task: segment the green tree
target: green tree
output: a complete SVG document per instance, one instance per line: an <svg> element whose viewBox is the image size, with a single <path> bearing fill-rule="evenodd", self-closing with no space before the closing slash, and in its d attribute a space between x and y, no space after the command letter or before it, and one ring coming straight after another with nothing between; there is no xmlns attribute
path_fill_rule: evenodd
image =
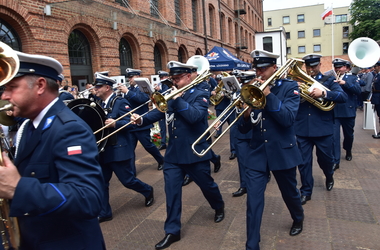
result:
<svg viewBox="0 0 380 250"><path fill-rule="evenodd" d="M353 27L353 31L351 32L349 37L353 40L359 37L368 37L375 40L380 40L380 0L354 0L351 4L350 9L351 18L350 22Z"/></svg>

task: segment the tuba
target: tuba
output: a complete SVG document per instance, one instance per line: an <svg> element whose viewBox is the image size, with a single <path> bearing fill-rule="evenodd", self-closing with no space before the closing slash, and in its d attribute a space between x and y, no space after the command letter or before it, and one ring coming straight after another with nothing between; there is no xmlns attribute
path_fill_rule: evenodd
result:
<svg viewBox="0 0 380 250"><path fill-rule="evenodd" d="M364 68L370 67L374 65L379 59L380 55L380 48L377 42L367 37L360 37L351 42L348 49L348 55L353 64L359 67Z"/></svg>
<svg viewBox="0 0 380 250"><path fill-rule="evenodd" d="M9 200L0 198L0 231L4 249L6 250L11 249L17 249L19 245L20 241L20 234L18 225L17 218L9 216L10 209ZM0 86L4 85L12 79L17 73L20 65L18 57L14 50L4 43L0 42ZM12 104L4 103L4 106L0 108L0 112L10 110L13 108ZM10 122L5 117L4 119L0 119L0 123L3 124ZM0 165L3 165L3 160L0 146ZM7 145L7 143L3 143L5 139L3 134L0 134L2 144ZM8 151L11 149L7 149Z"/></svg>
<svg viewBox="0 0 380 250"><path fill-rule="evenodd" d="M300 94L302 98L318 108L323 111L329 111L333 109L335 105L335 103L331 101L320 98L315 99L309 96L311 87L312 88L316 88L321 89L326 91L330 91L330 90L307 74L301 69L303 62L302 60L297 59L297 63L291 68L288 74L291 78L291 79L299 82L303 82L299 85L300 93Z"/></svg>

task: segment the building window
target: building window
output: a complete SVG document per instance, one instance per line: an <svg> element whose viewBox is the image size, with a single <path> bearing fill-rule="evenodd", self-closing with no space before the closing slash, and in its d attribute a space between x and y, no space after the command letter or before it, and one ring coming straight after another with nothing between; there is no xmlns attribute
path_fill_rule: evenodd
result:
<svg viewBox="0 0 380 250"><path fill-rule="evenodd" d="M305 38L305 31L298 31L298 38Z"/></svg>
<svg viewBox="0 0 380 250"><path fill-rule="evenodd" d="M289 54L291 54L291 47L287 47L286 49L286 53Z"/></svg>
<svg viewBox="0 0 380 250"><path fill-rule="evenodd" d="M159 48L156 43L154 50L154 58L155 72L157 72L157 71L162 69L162 58L161 53Z"/></svg>
<svg viewBox="0 0 380 250"><path fill-rule="evenodd" d="M264 37L263 40L263 48L264 50L269 52L273 52L273 42L272 37Z"/></svg>
<svg viewBox="0 0 380 250"><path fill-rule="evenodd" d="M298 53L305 53L306 49L305 50L305 46L298 46Z"/></svg>
<svg viewBox="0 0 380 250"><path fill-rule="evenodd" d="M343 38L348 38L349 34L349 27L348 26L344 26L343 29Z"/></svg>
<svg viewBox="0 0 380 250"><path fill-rule="evenodd" d="M180 6L180 2L179 0L175 0L174 4L175 6L175 11L176 21L176 25L180 25L181 23L181 17Z"/></svg>
<svg viewBox="0 0 380 250"><path fill-rule="evenodd" d="M122 38L119 44L119 50L120 62L120 66L123 66L125 69L129 67L129 68L133 68L132 50L130 45L128 41L123 38ZM123 73L123 68L122 71Z"/></svg>
<svg viewBox="0 0 380 250"><path fill-rule="evenodd" d="M129 3L129 1L127 0L115 0L115 2L120 4L120 5L124 7L128 7Z"/></svg>
<svg viewBox="0 0 380 250"><path fill-rule="evenodd" d="M313 32L313 36L316 37L320 37L321 36L320 31L320 29L314 29Z"/></svg>
<svg viewBox="0 0 380 250"><path fill-rule="evenodd" d="M298 23L302 23L305 22L304 14L299 14L301 15L297 15L297 19Z"/></svg>
<svg viewBox="0 0 380 250"><path fill-rule="evenodd" d="M347 22L347 14L342 14L344 15L336 15L335 18L335 22L338 23Z"/></svg>
<svg viewBox="0 0 380 250"><path fill-rule="evenodd" d="M313 47L313 51L316 52L320 52L321 50L321 46L319 43L318 45L314 45Z"/></svg>
<svg viewBox="0 0 380 250"><path fill-rule="evenodd" d="M286 39L290 39L290 32L286 32Z"/></svg>
<svg viewBox="0 0 380 250"><path fill-rule="evenodd" d="M290 24L290 17L288 16L284 16L283 19L283 24Z"/></svg>
<svg viewBox="0 0 380 250"><path fill-rule="evenodd" d="M348 52L349 43L343 43L343 54L347 54Z"/></svg>
<svg viewBox="0 0 380 250"><path fill-rule="evenodd" d="M215 29L215 10L214 6L210 4L209 7L209 25L210 37L214 37Z"/></svg>
<svg viewBox="0 0 380 250"><path fill-rule="evenodd" d="M198 23L197 16L198 16L197 13L197 0L192 0L192 14L193 26L193 30L196 31L198 30L198 28L197 21Z"/></svg>
<svg viewBox="0 0 380 250"><path fill-rule="evenodd" d="M8 45L13 49L18 51L22 51L21 44L20 40L16 32L12 27L12 26L0 18L0 41ZM2 71L1 68L0 71Z"/></svg>
<svg viewBox="0 0 380 250"><path fill-rule="evenodd" d="M159 0L151 0L150 3L150 13L152 17L159 18L159 14L158 13L159 11L158 6L159 8L158 3Z"/></svg>
<svg viewBox="0 0 380 250"><path fill-rule="evenodd" d="M69 56L70 64L73 65L91 65L91 56L90 45L84 34L77 30L74 30L74 31L70 33L68 41Z"/></svg>
<svg viewBox="0 0 380 250"><path fill-rule="evenodd" d="M272 26L272 18L268 18L267 20L268 22L268 26Z"/></svg>

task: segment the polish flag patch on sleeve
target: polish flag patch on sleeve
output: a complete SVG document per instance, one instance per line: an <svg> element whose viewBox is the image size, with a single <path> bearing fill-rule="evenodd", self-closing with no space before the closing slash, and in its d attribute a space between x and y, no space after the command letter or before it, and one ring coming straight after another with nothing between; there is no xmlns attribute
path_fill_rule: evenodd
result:
<svg viewBox="0 0 380 250"><path fill-rule="evenodd" d="M73 155L82 154L82 150L81 146L72 146L67 148L68 154L69 155Z"/></svg>
<svg viewBox="0 0 380 250"><path fill-rule="evenodd" d="M207 103L208 102L206 98L203 98L202 100Z"/></svg>
<svg viewBox="0 0 380 250"><path fill-rule="evenodd" d="M295 95L299 95L299 92L296 90L294 90L294 93Z"/></svg>
<svg viewBox="0 0 380 250"><path fill-rule="evenodd" d="M125 107L125 109L129 109L130 108L127 104Z"/></svg>

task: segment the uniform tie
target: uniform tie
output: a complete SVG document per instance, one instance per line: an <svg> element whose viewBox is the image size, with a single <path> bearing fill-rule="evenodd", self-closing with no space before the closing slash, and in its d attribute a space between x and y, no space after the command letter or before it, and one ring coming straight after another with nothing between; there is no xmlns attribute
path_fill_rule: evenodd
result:
<svg viewBox="0 0 380 250"><path fill-rule="evenodd" d="M28 139L25 141L29 141L32 136L33 132L36 130L34 126L32 121L29 121L28 127L27 130L27 135L26 139Z"/></svg>

